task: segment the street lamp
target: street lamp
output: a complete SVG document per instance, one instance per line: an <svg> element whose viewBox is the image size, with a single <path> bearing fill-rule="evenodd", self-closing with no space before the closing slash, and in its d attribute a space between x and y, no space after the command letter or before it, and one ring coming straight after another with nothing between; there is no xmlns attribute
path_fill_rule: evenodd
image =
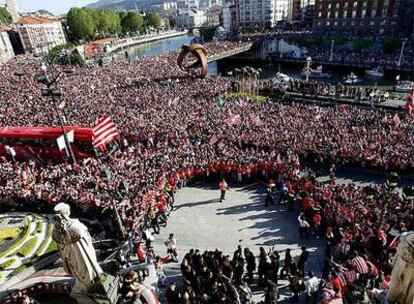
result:
<svg viewBox="0 0 414 304"><path fill-rule="evenodd" d="M334 39L332 39L331 42L331 47L329 61L332 62L333 58L334 41Z"/></svg>
<svg viewBox="0 0 414 304"><path fill-rule="evenodd" d="M47 97L52 97L52 102L57 114L59 123L63 134L66 148L70 158L71 163L76 164L76 159L69 141L67 133L64 127L62 116L60 110L58 103L58 98L62 96L62 90L56 87L56 83L63 74L71 75L75 72L72 70L64 70L60 72L54 77L49 77L45 70L42 74L37 74L36 77L37 82L43 84L45 88L42 88L42 96Z"/></svg>
<svg viewBox="0 0 414 304"><path fill-rule="evenodd" d="M403 58L403 56L405 45L407 41L407 38L406 38L404 39L403 39L402 43L401 50L398 62L397 61L397 66L399 67L401 66L401 62Z"/></svg>
<svg viewBox="0 0 414 304"><path fill-rule="evenodd" d="M304 69L304 73L306 77L306 83L310 82L309 81L309 78L311 70L311 67L312 59L310 56L306 58L306 65Z"/></svg>

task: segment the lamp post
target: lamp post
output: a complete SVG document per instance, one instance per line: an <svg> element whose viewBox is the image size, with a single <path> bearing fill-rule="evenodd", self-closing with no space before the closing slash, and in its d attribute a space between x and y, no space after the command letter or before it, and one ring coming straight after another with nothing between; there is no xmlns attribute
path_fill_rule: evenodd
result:
<svg viewBox="0 0 414 304"><path fill-rule="evenodd" d="M310 56L306 58L306 65L304 69L304 73L306 77L305 81L306 81L307 84L309 81L310 72L312 60L312 59Z"/></svg>
<svg viewBox="0 0 414 304"><path fill-rule="evenodd" d="M401 66L401 62L403 58L403 56L405 45L407 41L406 37L405 39L403 39L402 43L401 50L398 62L397 61L397 66L399 67Z"/></svg>
<svg viewBox="0 0 414 304"><path fill-rule="evenodd" d="M58 104L58 99L62 94L61 90L57 88L55 84L59 79L61 75L66 74L73 74L73 70L65 70L60 72L55 76L49 77L45 70L43 73L36 76L37 81L45 86L42 90L42 96L51 97L53 105L57 114L58 119L60 127L61 127L64 138L65 144L71 163L76 164L76 159L69 141L67 133L65 129L61 113Z"/></svg>
<svg viewBox="0 0 414 304"><path fill-rule="evenodd" d="M332 62L333 58L334 41L334 39L331 40L331 45L330 54L329 61Z"/></svg>

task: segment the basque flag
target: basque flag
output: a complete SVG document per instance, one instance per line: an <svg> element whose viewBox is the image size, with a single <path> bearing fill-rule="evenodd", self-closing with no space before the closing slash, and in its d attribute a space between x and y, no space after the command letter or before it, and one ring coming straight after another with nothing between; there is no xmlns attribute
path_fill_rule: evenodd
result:
<svg viewBox="0 0 414 304"><path fill-rule="evenodd" d="M99 120L97 124L94 128L93 131L92 144L94 148L98 148L102 150L106 150L106 144L110 142L115 138L119 138L119 134L116 128L115 124L114 124L109 116L105 116Z"/></svg>

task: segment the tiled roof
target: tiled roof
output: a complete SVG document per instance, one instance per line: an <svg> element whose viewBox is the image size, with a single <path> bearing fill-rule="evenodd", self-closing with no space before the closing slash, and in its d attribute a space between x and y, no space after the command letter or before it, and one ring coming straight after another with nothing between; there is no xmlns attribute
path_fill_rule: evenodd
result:
<svg viewBox="0 0 414 304"><path fill-rule="evenodd" d="M13 29L14 28L8 25L0 25L0 32L5 32L9 31Z"/></svg>
<svg viewBox="0 0 414 304"><path fill-rule="evenodd" d="M52 23L58 21L54 19L52 19L41 17L23 17L19 19L18 19L16 23L21 24L33 24L48 23Z"/></svg>

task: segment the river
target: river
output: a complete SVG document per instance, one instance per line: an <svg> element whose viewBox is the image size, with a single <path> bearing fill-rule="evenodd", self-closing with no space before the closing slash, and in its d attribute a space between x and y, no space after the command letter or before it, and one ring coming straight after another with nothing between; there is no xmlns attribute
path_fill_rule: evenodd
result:
<svg viewBox="0 0 414 304"><path fill-rule="evenodd" d="M219 73L226 74L236 67L242 67L246 65L254 66L262 69L262 78L272 78L279 71L280 71L294 78L300 78L302 67L293 65L285 64L279 65L264 63L259 63L254 61L244 62L239 60L225 59L218 62L210 62L208 71L209 75L216 75ZM182 36L156 41L133 46L127 49L130 58L136 59L149 56L155 56L172 51L178 51L183 44L190 44L193 37L189 35L187 36ZM380 78L364 75L364 70L354 70L354 72L363 80L358 84L364 86L377 84L380 86L391 86L395 84L395 75L385 75L385 77ZM330 70L324 68L324 72L330 73L332 77L323 80L335 84L342 81L345 76L352 71L352 69L343 68Z"/></svg>

